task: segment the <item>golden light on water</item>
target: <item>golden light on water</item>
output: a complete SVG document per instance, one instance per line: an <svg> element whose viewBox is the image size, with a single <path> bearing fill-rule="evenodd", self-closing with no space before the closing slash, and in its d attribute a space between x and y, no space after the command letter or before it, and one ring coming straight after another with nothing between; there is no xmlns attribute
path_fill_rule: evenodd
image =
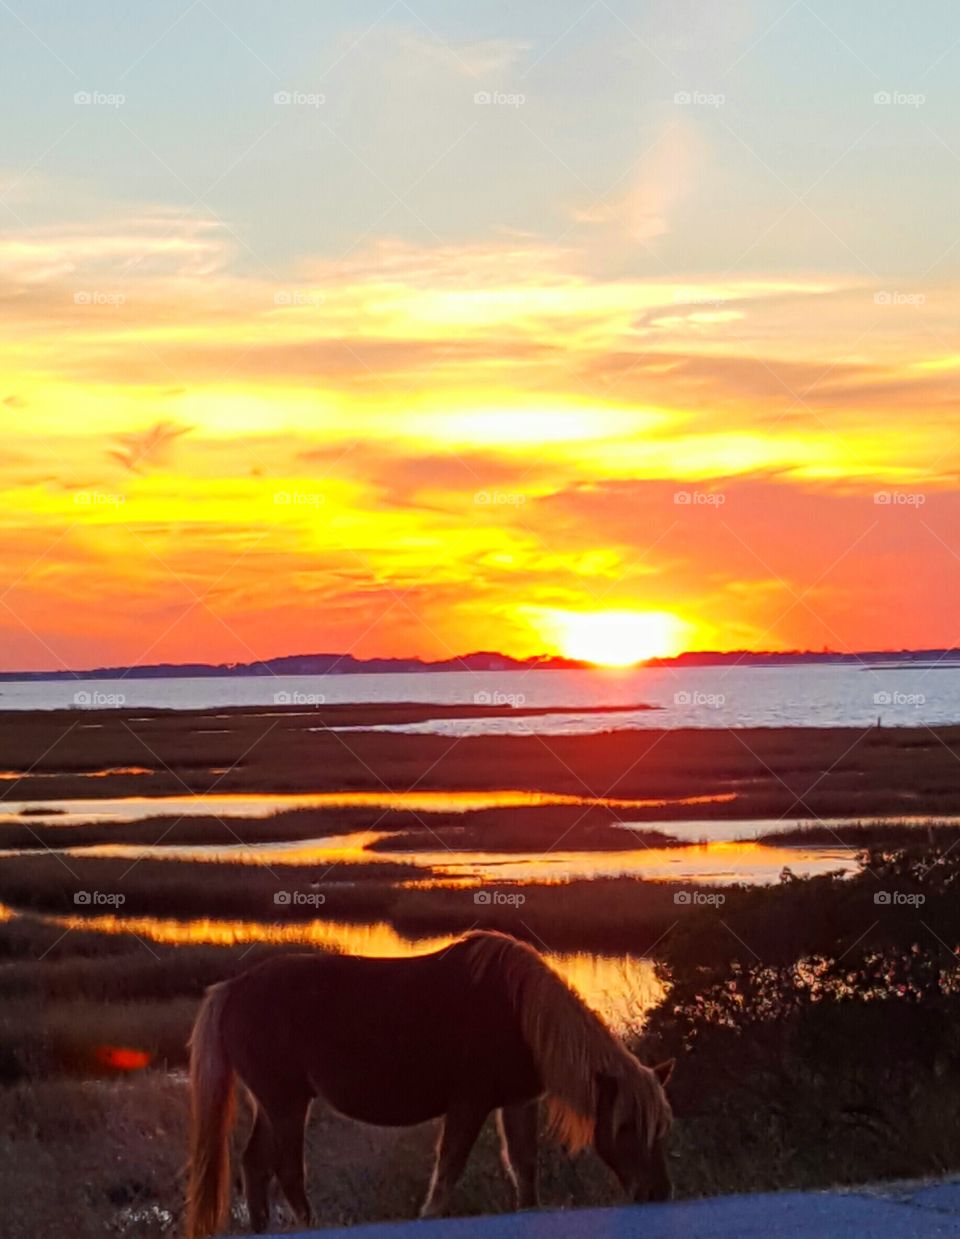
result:
<svg viewBox="0 0 960 1239"><path fill-rule="evenodd" d="M229 946L256 942L302 944L352 954L396 958L426 954L449 945L458 935L445 934L416 939L407 938L386 922L357 923L320 920L280 923L206 918L191 920L106 915L94 917L42 917L45 921L81 931L111 934L131 934L156 943ZM631 1028L662 998L663 988L651 959L630 955L609 956L584 952L545 952L549 963L593 1006L602 1012L613 1024ZM141 1051L102 1046L97 1058L102 1065L121 1070L133 1070L146 1065L150 1057Z"/></svg>

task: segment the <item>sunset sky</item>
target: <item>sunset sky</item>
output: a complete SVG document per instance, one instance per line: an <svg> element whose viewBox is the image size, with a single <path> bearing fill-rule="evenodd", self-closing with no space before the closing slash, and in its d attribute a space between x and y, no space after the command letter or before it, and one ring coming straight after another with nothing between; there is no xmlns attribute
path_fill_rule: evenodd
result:
<svg viewBox="0 0 960 1239"><path fill-rule="evenodd" d="M36 668L185 660L235 661L317 650L442 658L480 648L625 659L692 648L855 649L958 643L960 281L960 9L954 1L618 0L489 3L167 0L132 6L125 0L10 0L0 6L0 104L7 122L0 160L0 542L2 667Z"/></svg>

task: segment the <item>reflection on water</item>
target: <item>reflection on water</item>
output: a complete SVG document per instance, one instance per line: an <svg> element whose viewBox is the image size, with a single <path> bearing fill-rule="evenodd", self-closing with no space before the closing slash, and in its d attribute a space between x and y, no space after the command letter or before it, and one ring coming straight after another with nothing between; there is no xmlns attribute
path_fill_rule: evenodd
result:
<svg viewBox="0 0 960 1239"><path fill-rule="evenodd" d="M624 876L718 884L777 882L784 867L804 876L856 869L856 849L842 847L772 846L752 841L720 840L702 841L678 847L647 847L618 851L553 850L535 854L447 848L419 851L371 852L368 845L385 834L371 831L308 840L261 844L144 846L118 844L62 849L67 855L216 862L333 866L339 862L360 863L396 862L417 865L430 871L430 878L412 883L418 886L482 884L499 880L515 882L569 881L577 879Z"/></svg>
<svg viewBox="0 0 960 1239"><path fill-rule="evenodd" d="M110 799L60 799L46 801L41 805L31 801L3 801L6 812L0 815L0 822L11 822L28 812L34 821L43 821L46 809L50 818L61 825L101 821L131 822L158 815L267 817L279 811L302 808L367 808L425 813L463 813L476 810L552 806L584 806L599 805L620 809L661 808L671 805L692 806L735 801L735 793L656 799L599 798L528 790L498 789L469 791L424 790L420 791L341 791L316 793L175 795L151 797L135 796Z"/></svg>
<svg viewBox="0 0 960 1239"><path fill-rule="evenodd" d="M71 929L108 933L129 933L160 943L230 945L259 942L306 944L347 953L395 958L423 954L445 947L459 935L443 935L411 939L384 922L360 924L322 920L275 924L250 921L205 919L185 921L147 917L46 917L38 918ZM636 955L600 955L584 952L563 953L542 951L553 967L617 1028L635 1027L643 1015L661 998L663 990L651 960Z"/></svg>
<svg viewBox="0 0 960 1239"><path fill-rule="evenodd" d="M68 778L105 778L115 776L149 776L155 774L154 770L138 766L115 766L92 771L75 771L69 770L52 772L48 771L14 770L0 770L0 781L16 782L27 779L31 781Z"/></svg>

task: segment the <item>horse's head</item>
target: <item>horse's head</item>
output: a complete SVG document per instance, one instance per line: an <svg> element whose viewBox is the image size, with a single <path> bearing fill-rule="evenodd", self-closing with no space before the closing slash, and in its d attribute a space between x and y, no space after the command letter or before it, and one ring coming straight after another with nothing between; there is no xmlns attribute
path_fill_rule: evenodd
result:
<svg viewBox="0 0 960 1239"><path fill-rule="evenodd" d="M594 1145L599 1155L615 1174L629 1198L639 1203L669 1199L673 1193L667 1164L665 1145L672 1117L664 1090L676 1061L671 1059L651 1069L635 1062L636 1071L630 1069L622 1075L602 1074L597 1075L597 1107L594 1131Z"/></svg>

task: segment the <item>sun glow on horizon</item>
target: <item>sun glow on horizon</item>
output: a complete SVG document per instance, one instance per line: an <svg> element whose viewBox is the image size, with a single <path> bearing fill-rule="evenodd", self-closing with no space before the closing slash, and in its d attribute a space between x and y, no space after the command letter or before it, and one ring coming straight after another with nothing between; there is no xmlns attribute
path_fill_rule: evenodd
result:
<svg viewBox="0 0 960 1239"><path fill-rule="evenodd" d="M672 613L663 611L615 610L599 612L580 612L555 610L544 613L544 628L565 657L611 667L628 667L654 657L670 657L681 652L690 626Z"/></svg>

